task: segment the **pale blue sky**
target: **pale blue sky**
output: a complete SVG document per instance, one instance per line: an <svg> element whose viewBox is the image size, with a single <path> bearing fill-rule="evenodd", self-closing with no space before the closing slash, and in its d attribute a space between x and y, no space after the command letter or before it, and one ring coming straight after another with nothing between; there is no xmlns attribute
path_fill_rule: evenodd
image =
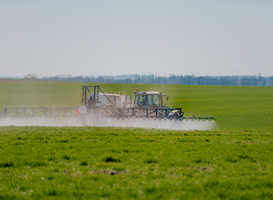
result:
<svg viewBox="0 0 273 200"><path fill-rule="evenodd" d="M133 1L127 0L75 1L61 0L57 1L49 0L45 1L17 0L10 1L0 0L0 76L23 76L28 73L34 73L39 76L60 74L67 75L101 75L140 74L152 74L167 75L171 74L184 75L258 75L271 76L273 69L273 0L193 0L189 1L177 0L144 0Z"/></svg>

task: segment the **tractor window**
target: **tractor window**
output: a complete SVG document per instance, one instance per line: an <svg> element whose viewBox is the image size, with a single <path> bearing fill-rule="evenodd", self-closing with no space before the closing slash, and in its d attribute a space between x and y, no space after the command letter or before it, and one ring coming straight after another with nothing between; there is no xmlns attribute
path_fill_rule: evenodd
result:
<svg viewBox="0 0 273 200"><path fill-rule="evenodd" d="M137 105L147 105L149 100L147 99L149 98L148 95L136 95L134 100L134 104ZM151 100L151 97L150 98Z"/></svg>
<svg viewBox="0 0 273 200"><path fill-rule="evenodd" d="M160 104L159 98L158 95L153 95L153 101L156 106L159 106Z"/></svg>
<svg viewBox="0 0 273 200"><path fill-rule="evenodd" d="M150 94L146 95L136 95L134 100L134 104L137 105L151 105L160 106L160 100L158 95Z"/></svg>
<svg viewBox="0 0 273 200"><path fill-rule="evenodd" d="M134 100L134 104L137 105L143 105L145 101L145 97L144 99L145 96L141 95L136 95Z"/></svg>
<svg viewBox="0 0 273 200"><path fill-rule="evenodd" d="M134 104L137 105L138 105L138 100L139 102L138 96L137 94L134 98Z"/></svg>
<svg viewBox="0 0 273 200"><path fill-rule="evenodd" d="M147 103L148 105L152 105L153 104L152 99L152 95L147 95L148 99L147 97Z"/></svg>
<svg viewBox="0 0 273 200"><path fill-rule="evenodd" d="M144 105L146 101L145 98L145 96L141 95L139 95L139 105Z"/></svg>

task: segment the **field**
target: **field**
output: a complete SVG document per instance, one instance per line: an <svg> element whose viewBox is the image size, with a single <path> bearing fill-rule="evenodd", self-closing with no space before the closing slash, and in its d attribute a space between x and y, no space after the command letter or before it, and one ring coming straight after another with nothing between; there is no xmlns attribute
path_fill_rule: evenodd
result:
<svg viewBox="0 0 273 200"><path fill-rule="evenodd" d="M229 87L205 86L140 85L100 84L104 92L114 92L124 94L132 94L136 87L139 91L146 90L157 90L169 95L170 99L167 105L171 107L182 107L185 112L204 114L216 117L218 126L214 131L174 131L154 129L98 127L0 127L0 199L125 199L273 199L273 175L272 171L273 145L273 87ZM81 98L81 83L26 83L0 82L0 107L51 106L55 107L70 106L77 106Z"/></svg>

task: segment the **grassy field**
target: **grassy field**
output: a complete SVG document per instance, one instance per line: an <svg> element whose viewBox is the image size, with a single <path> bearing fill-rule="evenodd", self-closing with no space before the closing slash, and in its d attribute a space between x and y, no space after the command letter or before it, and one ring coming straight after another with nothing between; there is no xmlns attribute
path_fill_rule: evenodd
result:
<svg viewBox="0 0 273 200"><path fill-rule="evenodd" d="M98 199L242 199L273 199L273 177L272 168L273 146L273 137L272 132L254 131L203 131L189 132L158 130L150 130L130 128L108 128L86 127L77 128L27 127L1 127L0 153L1 157L0 170L0 199L48 199L52 198L75 199L87 198Z"/></svg>
<svg viewBox="0 0 273 200"><path fill-rule="evenodd" d="M185 112L190 112L210 115L217 118L218 128L212 131L176 131L132 128L68 127L0 127L0 199L153 199L273 199L273 175L272 171L273 145L273 88L253 87L187 86L99 84L104 92L114 92L124 94L132 94L135 89L144 90L157 90L169 95L170 99L167 105L173 107L182 107ZM5 107L46 106L77 106L81 98L81 83L6 83L0 82L0 109Z"/></svg>

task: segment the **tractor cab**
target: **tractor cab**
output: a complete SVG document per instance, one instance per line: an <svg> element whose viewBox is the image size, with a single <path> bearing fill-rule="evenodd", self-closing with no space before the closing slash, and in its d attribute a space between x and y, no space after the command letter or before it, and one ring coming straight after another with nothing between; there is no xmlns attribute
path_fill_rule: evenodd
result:
<svg viewBox="0 0 273 200"><path fill-rule="evenodd" d="M155 108L166 106L163 103L163 96L166 96L166 100L168 100L168 96L164 95L161 93L154 91L150 91L148 92L134 92L134 97L133 106L136 107L157 107Z"/></svg>

